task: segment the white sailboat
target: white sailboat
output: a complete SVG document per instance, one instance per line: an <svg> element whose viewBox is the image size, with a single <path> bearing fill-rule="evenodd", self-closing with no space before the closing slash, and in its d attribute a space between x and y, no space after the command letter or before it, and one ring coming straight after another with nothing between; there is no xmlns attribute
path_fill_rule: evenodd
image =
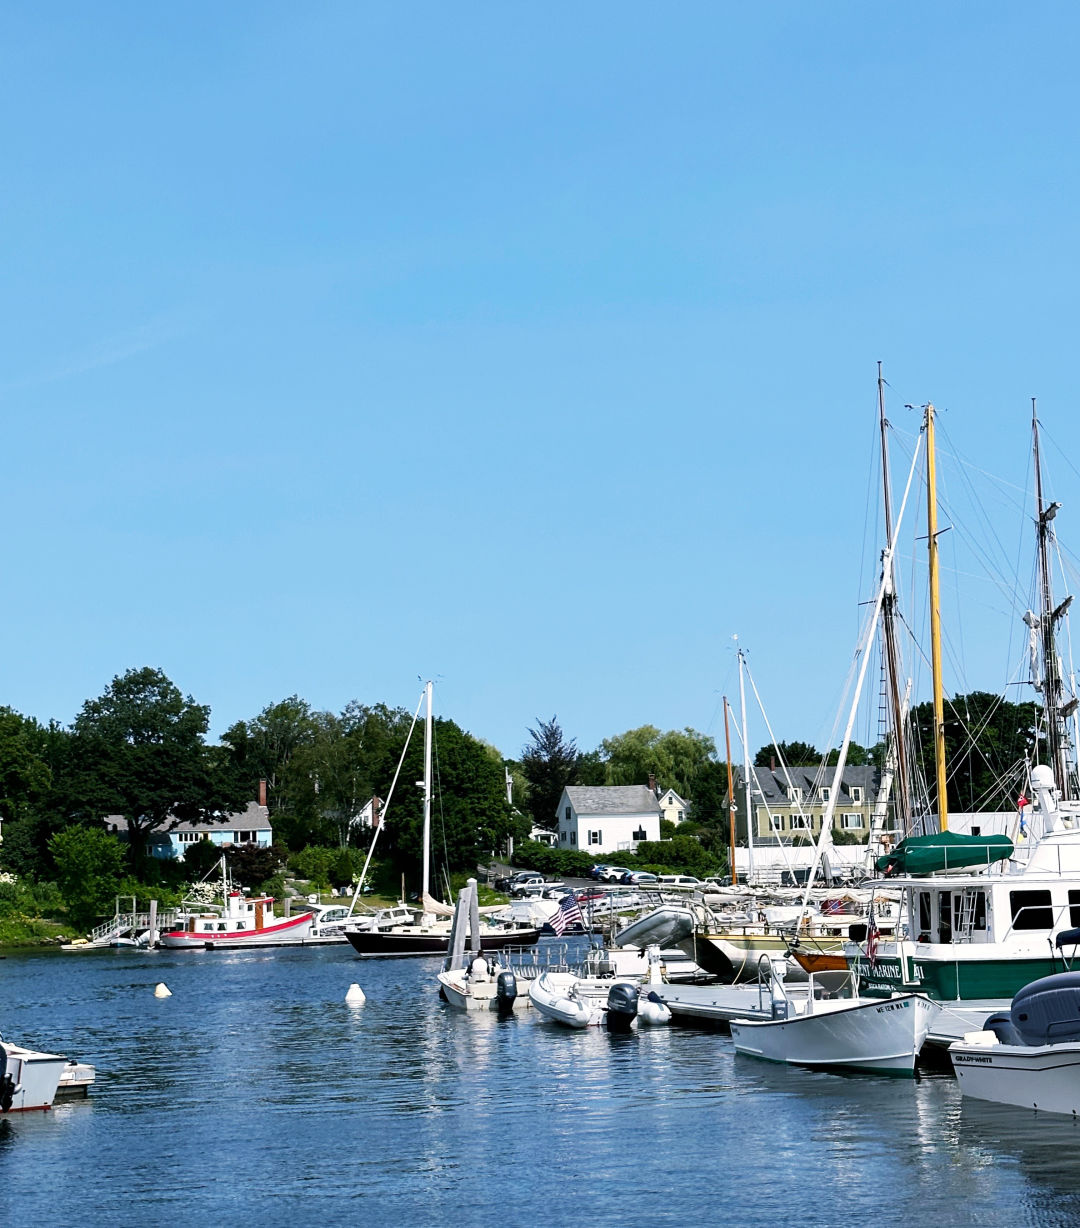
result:
<svg viewBox="0 0 1080 1228"><path fill-rule="evenodd" d="M453 908L433 898L430 887L433 719L432 697L433 685L429 680L424 688L425 720L422 855L422 886L420 904L408 921L391 925L374 925L366 920L345 924L345 938L360 956L416 956L445 954L450 948ZM540 927L511 920L504 923L479 922L477 931L480 950L495 950L511 945L530 945L539 941Z"/></svg>

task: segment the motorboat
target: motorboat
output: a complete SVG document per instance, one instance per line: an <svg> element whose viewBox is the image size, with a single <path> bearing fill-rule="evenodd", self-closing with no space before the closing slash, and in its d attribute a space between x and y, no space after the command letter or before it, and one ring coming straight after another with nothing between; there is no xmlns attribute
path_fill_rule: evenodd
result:
<svg viewBox="0 0 1080 1228"><path fill-rule="evenodd" d="M542 1018L569 1027L578 1029L598 1025L601 1021L603 1013L602 999L587 992L588 986L582 983L583 979L575 973L567 971L546 971L529 986L529 996L533 1007ZM605 993L610 991L606 986Z"/></svg>
<svg viewBox="0 0 1080 1228"><path fill-rule="evenodd" d="M34 1110L46 1110L52 1107L62 1080L71 1065L66 1057L37 1051L0 1040L0 1113ZM82 1066L82 1079L84 1087L93 1081L93 1067Z"/></svg>
<svg viewBox="0 0 1080 1228"><path fill-rule="evenodd" d="M1080 1117L1080 972L1069 971L1040 978L1019 991L1013 998L1009 1011L991 1014L981 1031L966 1033L961 1041L954 1042L948 1050L962 1095L977 1099L1073 1117Z"/></svg>
<svg viewBox="0 0 1080 1228"><path fill-rule="evenodd" d="M310 935L314 916L308 911L285 917L278 917L273 910L274 898L266 895L250 896L232 886L224 857L220 859L221 882L219 899L211 893L193 891L185 901L176 928L161 932L159 946L172 949L205 949L217 947L262 947L296 943ZM196 888L206 888L209 884L201 883Z"/></svg>
<svg viewBox="0 0 1080 1228"><path fill-rule="evenodd" d="M459 895L453 917L448 958L442 971L437 974L441 996L453 1008L468 1011L497 1011L503 1015L512 1013L518 1002L529 1003L528 995L519 995L517 979L512 969L501 962L498 955L486 958L480 945L482 930L479 917L477 880L471 877ZM471 949L466 951L466 943L471 941Z"/></svg>
<svg viewBox="0 0 1080 1228"><path fill-rule="evenodd" d="M773 968L770 1019L732 1019L730 1025L736 1053L794 1065L826 1069L865 1071L912 1077L917 1057L939 1008L923 994L897 994L888 999L853 997L817 997L812 976L807 994L796 999L786 992L782 974L783 965L778 962Z"/></svg>

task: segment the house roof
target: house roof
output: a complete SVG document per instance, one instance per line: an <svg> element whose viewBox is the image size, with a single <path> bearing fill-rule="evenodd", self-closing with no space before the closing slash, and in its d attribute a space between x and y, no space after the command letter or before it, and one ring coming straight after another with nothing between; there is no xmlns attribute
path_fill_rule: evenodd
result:
<svg viewBox="0 0 1080 1228"><path fill-rule="evenodd" d="M821 803L820 789L831 787L835 768L825 768L823 772L815 767L790 767L785 775L782 770L757 767L751 769L752 795L754 802L763 802L771 806L791 804L789 785L801 790L803 804L812 802ZM838 804L851 804L851 789L857 787L863 790L863 804L874 802L880 789L881 781L881 770L871 766L851 766L844 768Z"/></svg>
<svg viewBox="0 0 1080 1228"><path fill-rule="evenodd" d="M584 786L567 786L565 792L578 815L634 815L648 813L659 814L660 809L655 794L645 785L596 787Z"/></svg>
<svg viewBox="0 0 1080 1228"><path fill-rule="evenodd" d="M686 807L689 803L684 799L672 788L669 788L660 795L661 805L669 798L671 803Z"/></svg>

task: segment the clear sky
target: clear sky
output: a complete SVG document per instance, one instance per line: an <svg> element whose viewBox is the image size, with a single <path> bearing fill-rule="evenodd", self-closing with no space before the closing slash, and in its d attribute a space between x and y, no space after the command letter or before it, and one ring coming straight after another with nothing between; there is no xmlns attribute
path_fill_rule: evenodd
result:
<svg viewBox="0 0 1080 1228"><path fill-rule="evenodd" d="M0 6L2 441L3 704L64 723L125 668L151 664L212 709L214 733L292 693L336 711L350 699L414 706L421 675L439 678L439 710L514 756L537 718L555 715L583 749L642 723L722 734L719 692L735 693L731 634L738 633L779 737L826 741L873 579L876 360L885 362L891 417L911 440L919 415L901 407L932 400L943 409L944 447L1016 483L991 525L1014 562L1022 535L1031 395L1065 456L1080 457L1077 354L1078 176L1076 73L1080 12L1072 3L588 4L100 3ZM951 649L949 688L1004 687L1017 637L1003 593L958 561L945 577L944 614L974 619ZM1076 460L1061 464L1055 496L1080 516Z"/></svg>

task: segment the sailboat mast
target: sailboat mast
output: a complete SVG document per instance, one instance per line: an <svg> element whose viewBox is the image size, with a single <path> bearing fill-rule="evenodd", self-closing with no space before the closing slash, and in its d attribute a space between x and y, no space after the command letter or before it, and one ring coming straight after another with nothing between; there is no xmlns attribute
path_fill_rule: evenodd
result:
<svg viewBox="0 0 1080 1228"><path fill-rule="evenodd" d="M887 586L882 611L882 624L886 670L886 684L894 737L893 756L898 786L897 790L901 836L907 836L911 824L912 800L905 734L904 707L901 696L900 677L900 658L896 633L897 599L893 559L891 555L888 562ZM885 533L886 543L893 541L893 527L888 442L888 424L885 413L884 382L880 360L878 366L878 397Z"/></svg>
<svg viewBox="0 0 1080 1228"><path fill-rule="evenodd" d="M739 678L741 713L741 734L744 754L745 802L747 821L748 871L747 876L748 880L753 880L755 875L753 825L750 764L747 734L745 688L743 651L740 646L737 653L739 666Z"/></svg>
<svg viewBox="0 0 1080 1228"><path fill-rule="evenodd" d="M727 802L729 814L730 842L730 860L731 882L733 886L737 884L737 877L735 851L736 844L735 819L735 809L729 723L729 708L726 696L723 696L728 791L727 796Z"/></svg>
<svg viewBox="0 0 1080 1228"><path fill-rule="evenodd" d="M423 796L423 860L421 904L424 905L430 893L432 761L432 734L433 730L432 703L433 683L429 680L426 685L425 692L426 703Z"/></svg>
<svg viewBox="0 0 1080 1228"><path fill-rule="evenodd" d="M1043 494L1036 399L1032 397L1032 425L1040 583L1041 615L1040 622L1043 669L1042 690L1046 721L1047 753L1061 797L1066 796L1067 780L1064 739L1060 712L1062 687L1055 635L1055 613L1049 557L1049 549L1052 532L1051 523L1058 509L1057 503L1046 508Z"/></svg>
<svg viewBox="0 0 1080 1228"><path fill-rule="evenodd" d="M927 442L927 497L928 521L930 620L936 779L939 821L939 830L947 831L947 808L943 689L942 678L939 571L936 485L935 424L935 408L929 403L926 407L925 425Z"/></svg>

